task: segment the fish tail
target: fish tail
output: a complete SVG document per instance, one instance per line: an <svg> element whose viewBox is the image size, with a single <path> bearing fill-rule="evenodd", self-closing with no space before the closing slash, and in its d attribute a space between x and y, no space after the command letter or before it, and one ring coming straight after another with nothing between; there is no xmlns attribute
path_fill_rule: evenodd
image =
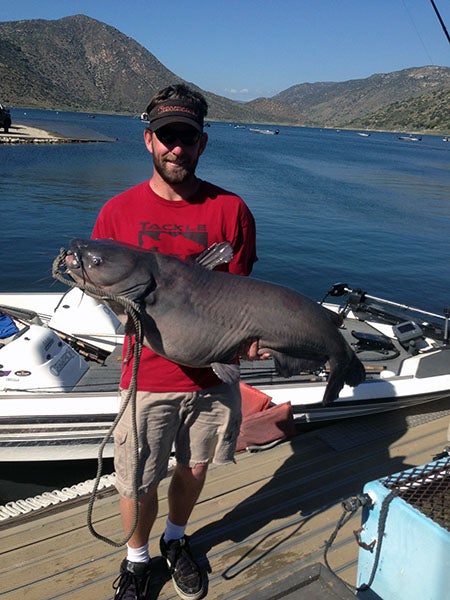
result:
<svg viewBox="0 0 450 600"><path fill-rule="evenodd" d="M354 352L352 353L352 357L346 374L345 381L346 384L354 387L364 382L366 377L365 369L363 365Z"/></svg>
<svg viewBox="0 0 450 600"><path fill-rule="evenodd" d="M364 381L366 376L364 366L352 350L350 361L344 369L340 368L338 364L331 367L327 385L323 399L323 403L325 406L330 404L338 398L340 392L345 384L355 387Z"/></svg>

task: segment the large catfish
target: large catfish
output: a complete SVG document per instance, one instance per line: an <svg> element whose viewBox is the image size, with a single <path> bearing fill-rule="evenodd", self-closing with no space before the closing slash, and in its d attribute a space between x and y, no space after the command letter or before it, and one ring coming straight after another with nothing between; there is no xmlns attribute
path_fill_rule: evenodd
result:
<svg viewBox="0 0 450 600"><path fill-rule="evenodd" d="M239 378L239 368L234 360L241 347L257 341L260 355L270 353L280 376L289 377L306 370L316 370L329 361L330 372L323 400L326 405L337 398L344 384L356 386L365 380L364 367L338 330L342 322L341 317L308 298L288 288L254 279L208 269L193 261L185 262L174 257L140 249L108 240L72 240L65 261L66 270L79 287L89 284L109 294L128 298L142 306L144 343L156 353L177 363L193 367L211 367L222 380L230 382ZM128 318L120 304L107 301L123 322Z"/></svg>

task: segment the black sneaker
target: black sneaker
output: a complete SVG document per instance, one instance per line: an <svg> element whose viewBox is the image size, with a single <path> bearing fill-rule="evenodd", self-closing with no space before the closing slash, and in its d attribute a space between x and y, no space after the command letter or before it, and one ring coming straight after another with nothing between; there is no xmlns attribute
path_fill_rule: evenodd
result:
<svg viewBox="0 0 450 600"><path fill-rule="evenodd" d="M112 585L115 591L114 600L145 600L149 589L150 567L150 563L141 563L131 562L126 559L121 562L120 573Z"/></svg>
<svg viewBox="0 0 450 600"><path fill-rule="evenodd" d="M189 544L189 539L186 535L182 538L178 540L172 540L166 543L163 535L160 540L160 549L162 556L166 559L175 589L178 595L185 600L198 600L204 595L204 586L202 574L200 568L191 555Z"/></svg>

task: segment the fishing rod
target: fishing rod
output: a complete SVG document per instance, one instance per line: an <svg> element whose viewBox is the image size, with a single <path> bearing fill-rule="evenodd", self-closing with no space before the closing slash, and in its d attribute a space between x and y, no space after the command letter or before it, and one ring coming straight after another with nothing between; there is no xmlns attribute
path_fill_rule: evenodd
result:
<svg viewBox="0 0 450 600"><path fill-rule="evenodd" d="M435 0L430 0L430 1L439 21L442 28L446 37L448 42L450 43L450 36L448 32L444 22L440 14L434 1Z"/></svg>
<svg viewBox="0 0 450 600"><path fill-rule="evenodd" d="M362 301L367 299L395 307L407 311L407 310L416 312L425 315L441 319L445 319L445 316L427 311L411 306L392 301L367 294L366 292L359 289L353 289L348 287L346 283L335 283L327 293L321 303L329 296L336 297L342 296L346 294L354 294L359 295Z"/></svg>

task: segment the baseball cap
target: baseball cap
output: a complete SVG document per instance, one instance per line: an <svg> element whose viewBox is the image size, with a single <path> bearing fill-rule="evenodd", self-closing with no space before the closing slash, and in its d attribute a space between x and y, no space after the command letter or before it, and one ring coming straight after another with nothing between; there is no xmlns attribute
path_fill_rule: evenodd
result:
<svg viewBox="0 0 450 600"><path fill-rule="evenodd" d="M198 131L203 132L203 115L196 111L191 102L179 99L169 99L160 103L152 109L148 116L149 120L149 130L155 131L164 126L176 123L182 123L190 125Z"/></svg>

